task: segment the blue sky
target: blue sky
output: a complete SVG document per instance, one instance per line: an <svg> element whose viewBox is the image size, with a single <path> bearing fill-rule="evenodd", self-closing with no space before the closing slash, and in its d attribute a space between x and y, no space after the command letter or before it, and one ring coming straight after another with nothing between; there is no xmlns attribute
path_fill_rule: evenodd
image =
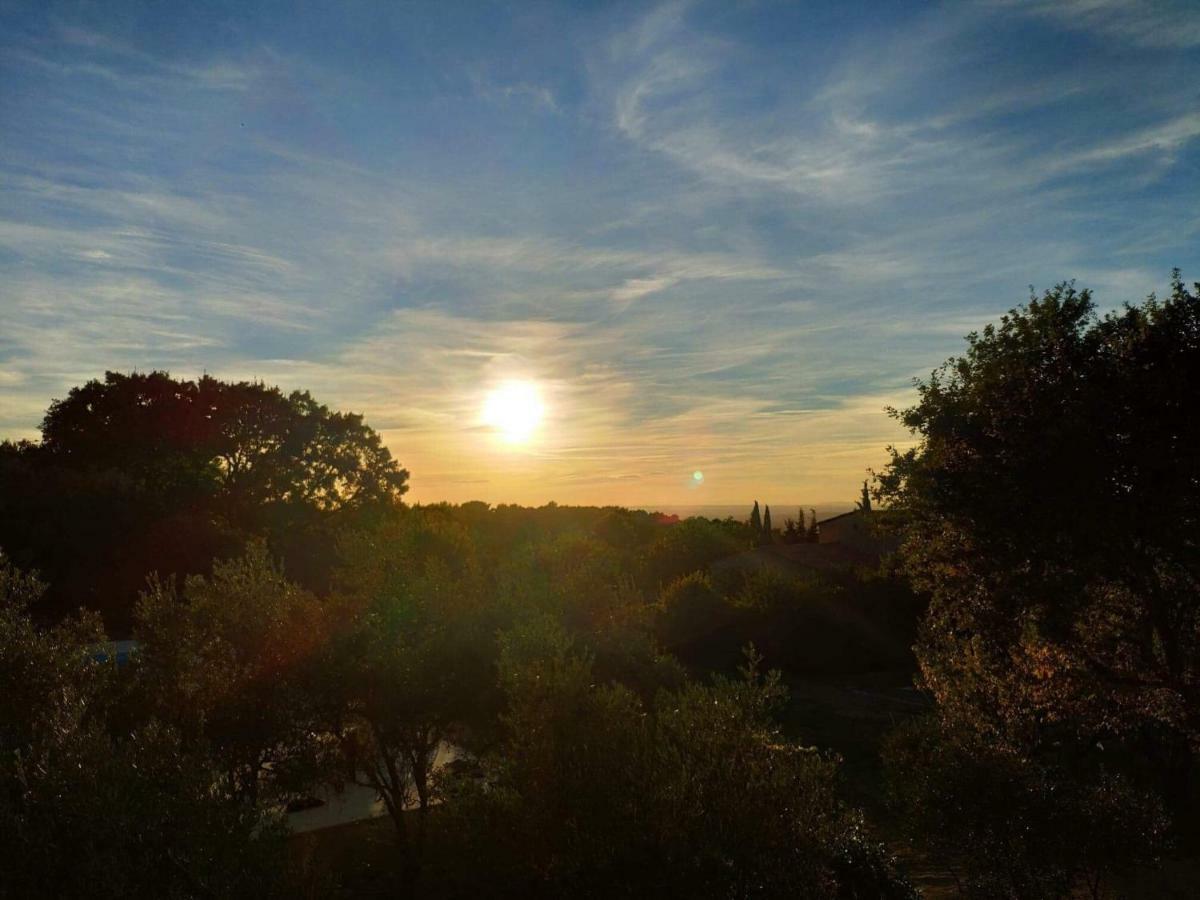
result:
<svg viewBox="0 0 1200 900"><path fill-rule="evenodd" d="M1041 288L1073 277L1108 308L1164 289L1173 266L1200 278L1200 5L1099 0L946 3L330 4L0 3L0 437L33 436L48 401L107 369L160 368L305 387L332 406L364 412L412 474L413 499L717 504L757 497L778 505L852 499L864 474L902 434L881 410L911 398L911 382L963 347L962 337ZM543 394L547 417L529 445L504 446L478 424L485 392L507 379L532 380Z"/></svg>

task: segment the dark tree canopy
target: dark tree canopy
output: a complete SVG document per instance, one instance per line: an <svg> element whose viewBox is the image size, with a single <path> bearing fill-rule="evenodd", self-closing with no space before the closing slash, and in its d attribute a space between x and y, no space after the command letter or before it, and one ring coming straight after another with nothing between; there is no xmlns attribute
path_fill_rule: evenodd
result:
<svg viewBox="0 0 1200 900"><path fill-rule="evenodd" d="M900 562L930 601L916 649L923 683L938 704L931 719L895 734L885 752L895 812L911 833L953 866L965 891L981 896L1107 896L1114 877L1152 861L1166 847L1164 807L1172 807L1184 833L1195 802L1194 772L1200 737L1200 285L1190 292L1175 272L1171 296L1097 316L1090 294L1063 283L969 338L967 351L918 384L918 403L894 414L919 438L916 448L893 455L876 488L894 519L908 524Z"/></svg>
<svg viewBox="0 0 1200 900"><path fill-rule="evenodd" d="M880 495L912 522L903 552L908 572L932 599L919 653L923 675L944 716L1015 746L1035 747L1076 739L1086 748L1102 737L1150 740L1166 770L1186 771L1186 757L1200 749L1200 407L1200 285L1191 293L1175 273L1171 295L1098 317L1089 293L1064 283L970 338L968 350L918 385L918 403L896 415L919 439L918 447L894 457L879 481Z"/></svg>
<svg viewBox="0 0 1200 900"><path fill-rule="evenodd" d="M228 803L214 786L215 777L206 757L187 748L177 732L163 722L142 719L143 706L130 701L128 673L95 652L106 640L96 616L86 614L44 629L35 626L28 610L37 603L44 585L17 570L0 554L0 872L0 897L112 898L138 896L170 898L290 896L277 890L283 857L282 835L266 811L243 803Z"/></svg>
<svg viewBox="0 0 1200 900"><path fill-rule="evenodd" d="M152 481L165 489L195 486L214 495L235 512L276 503L298 503L329 510L400 497L406 491L407 472L400 468L360 414L333 412L302 390L288 394L259 382L226 383L206 375L196 381L177 381L164 372L121 374L108 371L103 382L92 381L52 403L42 423L42 450L64 465L96 469L112 469Z"/></svg>
<svg viewBox="0 0 1200 900"><path fill-rule="evenodd" d="M297 578L318 582L328 575L328 527L333 520L399 502L409 477L359 414L333 412L306 392L286 393L258 382L225 383L207 375L195 381L175 379L165 372L123 374L111 372L52 403L42 424L42 442L0 446L0 544L22 567L40 570L48 581L51 611L58 612L84 605L103 611L116 629L125 629L135 596L151 570L181 575L206 571L213 557L233 555L248 538L266 537Z"/></svg>
<svg viewBox="0 0 1200 900"><path fill-rule="evenodd" d="M872 508L871 495L868 487L868 483L865 479L862 486L860 499L856 503L856 507L859 511L866 512L871 512Z"/></svg>

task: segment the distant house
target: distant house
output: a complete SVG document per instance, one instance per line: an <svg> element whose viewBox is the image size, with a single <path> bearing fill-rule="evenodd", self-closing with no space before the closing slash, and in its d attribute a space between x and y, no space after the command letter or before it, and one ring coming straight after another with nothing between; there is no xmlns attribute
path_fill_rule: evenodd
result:
<svg viewBox="0 0 1200 900"><path fill-rule="evenodd" d="M884 532L879 528L878 513L872 512L865 512L856 509L818 522L819 544L837 544L850 547L877 556L881 556L896 549L899 542L895 535Z"/></svg>

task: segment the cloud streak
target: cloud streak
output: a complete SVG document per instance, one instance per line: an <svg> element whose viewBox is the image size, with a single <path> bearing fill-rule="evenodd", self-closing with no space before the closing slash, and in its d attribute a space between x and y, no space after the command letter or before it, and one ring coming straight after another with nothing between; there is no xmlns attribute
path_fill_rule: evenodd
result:
<svg viewBox="0 0 1200 900"><path fill-rule="evenodd" d="M405 8L324 20L314 11L269 24L253 10L222 20L200 10L185 29L171 14L146 13L135 28L64 5L30 12L0 43L0 248L0 436L31 436L48 401L104 369L159 368L307 387L329 404L365 412L413 475L414 499L724 504L763 494L805 504L849 498L863 475L903 433L881 410L911 398L911 383L961 347L961 338L1041 286L1074 276L1113 306L1161 287L1173 265L1199 269L1195 178L1200 146L1194 78L1200 24L1187 8L1085 0L1063 5L996 1L868 20L849 8L670 3L651 9L553 10L516 17ZM501 446L478 423L484 392L506 378L532 378L544 388L549 415L539 440L525 449Z"/></svg>

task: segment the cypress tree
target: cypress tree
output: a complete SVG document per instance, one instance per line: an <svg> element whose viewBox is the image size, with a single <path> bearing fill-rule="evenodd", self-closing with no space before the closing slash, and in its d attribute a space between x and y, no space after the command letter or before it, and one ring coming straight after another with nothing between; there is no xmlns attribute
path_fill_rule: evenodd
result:
<svg viewBox="0 0 1200 900"><path fill-rule="evenodd" d="M871 512L872 508L871 504L871 500L868 488L868 483L865 479L862 485L861 498L857 505L858 510L864 512Z"/></svg>
<svg viewBox="0 0 1200 900"><path fill-rule="evenodd" d="M762 531L762 521L758 503L755 499L750 519L750 526L757 536Z"/></svg>
<svg viewBox="0 0 1200 900"><path fill-rule="evenodd" d="M812 543L819 543L819 530L815 510L810 508L810 513L811 517L807 532L807 542Z"/></svg>
<svg viewBox="0 0 1200 900"><path fill-rule="evenodd" d="M769 505L767 505L763 516L762 539L764 543L770 543L773 539L773 532Z"/></svg>

